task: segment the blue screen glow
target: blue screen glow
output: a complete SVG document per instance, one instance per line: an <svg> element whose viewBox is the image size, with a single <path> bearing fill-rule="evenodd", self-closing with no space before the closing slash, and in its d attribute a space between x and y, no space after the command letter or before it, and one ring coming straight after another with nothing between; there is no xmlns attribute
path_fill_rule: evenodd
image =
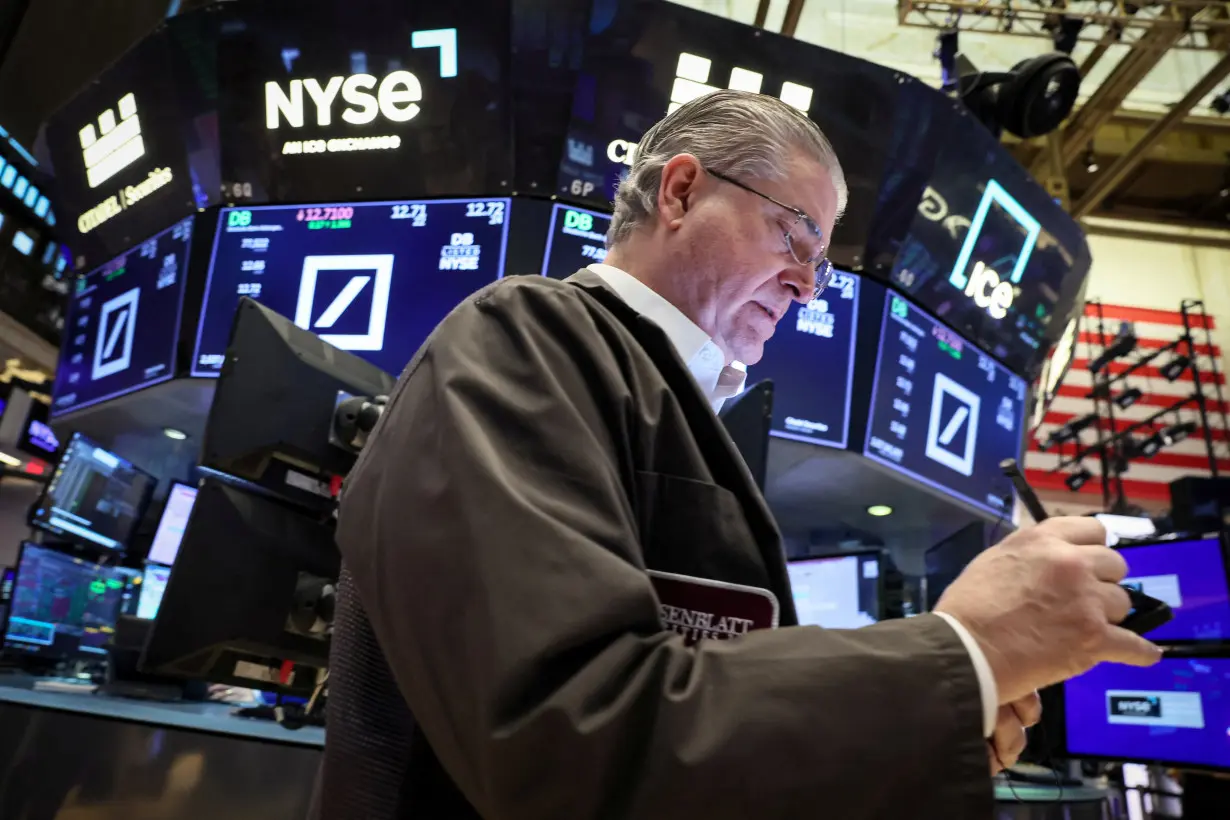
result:
<svg viewBox="0 0 1230 820"><path fill-rule="evenodd" d="M239 297L247 295L335 346L359 355L392 375L400 372L436 325L468 295L502 276L510 201L506 199L445 200L222 209L220 214L192 368L194 376L217 376L221 367Z"/></svg>
<svg viewBox="0 0 1230 820"><path fill-rule="evenodd" d="M1010 515L1011 485L998 469L1002 459L1020 457L1027 386L1024 381L966 340L899 296L890 295L886 301L867 435L864 452L870 458L990 513Z"/></svg>
<svg viewBox="0 0 1230 820"><path fill-rule="evenodd" d="M29 256L33 250L35 243L34 239L24 232L19 230L15 232L12 242L12 246L20 253Z"/></svg>

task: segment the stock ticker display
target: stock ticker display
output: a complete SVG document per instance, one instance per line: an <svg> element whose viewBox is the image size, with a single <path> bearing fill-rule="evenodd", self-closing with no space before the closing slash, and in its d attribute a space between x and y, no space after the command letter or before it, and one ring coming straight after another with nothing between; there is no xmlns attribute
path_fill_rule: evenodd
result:
<svg viewBox="0 0 1230 820"><path fill-rule="evenodd" d="M995 515L1011 514L1012 487L998 469L1003 458L1020 458L1027 387L1025 381L917 307L892 294L886 301L864 455Z"/></svg>
<svg viewBox="0 0 1230 820"><path fill-rule="evenodd" d="M173 378L176 351L193 222L188 218L159 233L110 262L78 279L68 304L59 359L55 377L51 414L56 416Z"/></svg>
<svg viewBox="0 0 1230 820"><path fill-rule="evenodd" d="M1074 757L1091 757L1164 762L1177 765L1230 768L1230 658L1164 659L1154 667L1141 668L1105 663L1063 685L1067 752Z"/></svg>
<svg viewBox="0 0 1230 820"><path fill-rule="evenodd" d="M805 305L795 303L778 324L773 338L765 345L762 360L748 369L749 384L772 378L774 384L772 434L805 442L837 447L846 447L850 410L850 394L855 362L855 340L861 279L853 274L836 272L831 283L818 298Z"/></svg>
<svg viewBox="0 0 1230 820"><path fill-rule="evenodd" d="M604 262L606 255L605 236L611 221L611 215L561 204L555 204L552 210L550 226L541 275L557 279L564 279L590 264Z"/></svg>
<svg viewBox="0 0 1230 820"><path fill-rule="evenodd" d="M24 543L17 571L5 639L6 648L49 657L71 657L80 653L103 654L114 632L115 623L124 601L127 583L117 571L31 543Z"/></svg>
<svg viewBox="0 0 1230 820"><path fill-rule="evenodd" d="M398 374L439 321L468 295L503 276L510 199L411 201L221 209L192 366L193 376L215 376L220 372L235 311L241 296L250 296L340 349L350 351L392 374Z"/></svg>

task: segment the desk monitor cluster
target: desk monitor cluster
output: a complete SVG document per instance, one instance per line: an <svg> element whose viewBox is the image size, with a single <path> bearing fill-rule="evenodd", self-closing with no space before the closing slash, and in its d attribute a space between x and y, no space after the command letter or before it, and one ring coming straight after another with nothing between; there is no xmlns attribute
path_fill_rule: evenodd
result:
<svg viewBox="0 0 1230 820"><path fill-rule="evenodd" d="M21 664L42 668L63 662L104 661L113 644L118 621L126 617L148 619L155 617L195 489L174 482L155 540L159 552L141 566L119 565L147 508L156 482L152 476L82 435L74 434L64 449L46 488L30 511L29 524L44 535L44 542L23 541L16 566L6 570L0 589L0 617L5 655Z"/></svg>
<svg viewBox="0 0 1230 820"><path fill-rule="evenodd" d="M1150 632L1148 638L1168 648L1172 654L1156 666L1144 669L1105 663L1063 685L1064 751L1068 757L1154 763L1189 769L1230 771L1230 575L1225 534L1177 540L1158 540L1119 546L1131 569L1125 584L1166 602L1174 613L1174 619Z"/></svg>

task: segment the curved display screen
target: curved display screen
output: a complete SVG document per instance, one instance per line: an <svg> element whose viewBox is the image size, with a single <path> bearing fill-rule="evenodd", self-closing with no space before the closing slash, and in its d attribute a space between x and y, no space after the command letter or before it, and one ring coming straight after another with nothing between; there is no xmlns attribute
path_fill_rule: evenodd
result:
<svg viewBox="0 0 1230 820"><path fill-rule="evenodd" d="M221 209L192 366L193 376L217 376L221 368L238 299L248 295L338 348L350 351L392 374L399 373L433 329L465 297L503 275L510 200L502 199L411 201Z"/></svg>
<svg viewBox="0 0 1230 820"><path fill-rule="evenodd" d="M886 302L864 455L991 513L1010 515L1013 489L998 467L1003 458L1020 458L1027 387L1025 381L905 299L891 294Z"/></svg>
<svg viewBox="0 0 1230 820"><path fill-rule="evenodd" d="M84 407L172 378L192 229L192 219L187 219L158 234L119 257L78 279L69 300L51 410L53 416Z"/></svg>

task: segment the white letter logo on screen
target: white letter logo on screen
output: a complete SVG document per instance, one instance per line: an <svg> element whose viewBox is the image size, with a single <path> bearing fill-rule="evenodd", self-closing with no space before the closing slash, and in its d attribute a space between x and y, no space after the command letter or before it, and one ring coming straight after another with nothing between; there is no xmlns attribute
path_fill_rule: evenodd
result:
<svg viewBox="0 0 1230 820"><path fill-rule="evenodd" d="M140 288L136 287L104 303L101 308L92 369L92 379L96 380L130 368L137 319Z"/></svg>
<svg viewBox="0 0 1230 820"><path fill-rule="evenodd" d="M981 397L944 375L938 373L935 379L925 453L929 458L966 476L971 476L973 471Z"/></svg>
<svg viewBox="0 0 1230 820"><path fill-rule="evenodd" d="M79 131L79 138L82 149L89 187L96 187L143 156L145 152L135 98L130 92L119 99L117 106L119 114L118 123L113 111L108 108L98 117L98 129L96 133L94 124L88 124Z"/></svg>
<svg viewBox="0 0 1230 820"><path fill-rule="evenodd" d="M383 348L394 255L322 255L305 257L294 322L299 327L315 333L326 342L346 351L377 351ZM323 332L332 328L370 284L373 289L366 333L342 334ZM317 315L315 305L315 297L320 273L327 271L346 271L351 277L335 298Z"/></svg>

